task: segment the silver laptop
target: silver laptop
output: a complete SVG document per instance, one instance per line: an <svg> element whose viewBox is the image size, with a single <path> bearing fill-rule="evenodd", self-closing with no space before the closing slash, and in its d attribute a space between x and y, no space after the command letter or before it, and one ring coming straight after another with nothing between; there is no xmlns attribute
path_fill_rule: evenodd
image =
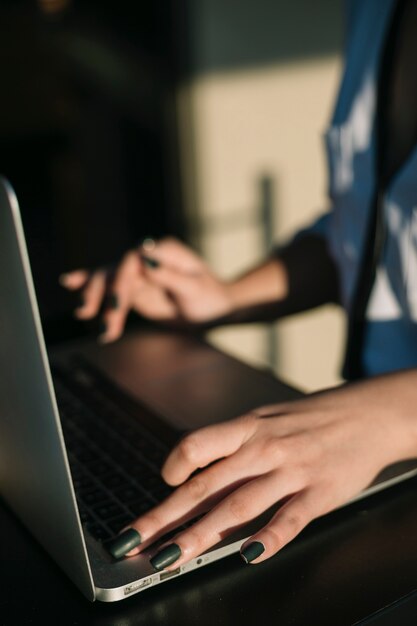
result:
<svg viewBox="0 0 417 626"><path fill-rule="evenodd" d="M174 572L155 572L146 553L123 560L114 560L106 549L106 543L124 526L167 495L168 489L159 476L159 469L167 452L184 432L206 424L231 418L263 404L299 398L302 393L267 373L248 366L191 335L150 326L127 334L115 344L100 347L95 340L76 340L50 349L45 345L17 198L9 182L0 177L0 493L5 502L80 590L89 600L118 601L238 551L241 544L270 512ZM417 473L417 460L389 467L360 497L368 495Z"/></svg>

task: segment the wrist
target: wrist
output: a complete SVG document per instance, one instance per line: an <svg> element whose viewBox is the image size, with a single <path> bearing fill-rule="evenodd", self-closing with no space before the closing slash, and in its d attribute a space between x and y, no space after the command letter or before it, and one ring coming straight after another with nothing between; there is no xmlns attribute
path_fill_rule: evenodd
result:
<svg viewBox="0 0 417 626"><path fill-rule="evenodd" d="M288 294L288 280L286 268L282 262L278 259L271 259L259 267L245 274L225 283L226 294L230 304L231 312L235 313L240 310L254 306L278 302L285 299Z"/></svg>

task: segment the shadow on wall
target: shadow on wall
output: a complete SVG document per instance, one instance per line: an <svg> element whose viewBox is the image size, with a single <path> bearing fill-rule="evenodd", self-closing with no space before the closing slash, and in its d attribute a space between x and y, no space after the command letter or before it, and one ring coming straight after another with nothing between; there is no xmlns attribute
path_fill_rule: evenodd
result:
<svg viewBox="0 0 417 626"><path fill-rule="evenodd" d="M192 75L213 72L261 67L278 62L285 62L330 55L340 51L344 0L227 0L188 0L188 44L190 51L187 68L188 73Z"/></svg>

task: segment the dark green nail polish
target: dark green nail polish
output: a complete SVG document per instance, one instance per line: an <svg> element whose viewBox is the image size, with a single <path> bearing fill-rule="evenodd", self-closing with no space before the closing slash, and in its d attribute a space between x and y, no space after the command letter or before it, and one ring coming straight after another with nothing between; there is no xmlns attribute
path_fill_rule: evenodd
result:
<svg viewBox="0 0 417 626"><path fill-rule="evenodd" d="M85 299L83 295L84 294L79 294L78 297L78 307L83 308L85 304Z"/></svg>
<svg viewBox="0 0 417 626"><path fill-rule="evenodd" d="M156 260L156 259L143 255L141 255L142 260L147 267L151 269L155 269L159 267L160 265L159 261Z"/></svg>
<svg viewBox="0 0 417 626"><path fill-rule="evenodd" d="M241 552L242 557L246 563L250 563L261 555L265 550L265 546L260 542L256 541L247 545Z"/></svg>
<svg viewBox="0 0 417 626"><path fill-rule="evenodd" d="M118 559L126 555L129 551L141 544L141 536L139 532L132 528L129 528L123 532L117 537L111 541L107 544L107 548L110 553L114 558Z"/></svg>
<svg viewBox="0 0 417 626"><path fill-rule="evenodd" d="M105 334L107 330L107 326L106 322L102 321L101 321L99 325L99 333L101 334Z"/></svg>
<svg viewBox="0 0 417 626"><path fill-rule="evenodd" d="M107 301L108 308L113 309L113 310L118 308L119 304L118 296L114 293L113 293L108 296Z"/></svg>
<svg viewBox="0 0 417 626"><path fill-rule="evenodd" d="M177 544L173 543L165 547L152 558L150 560L151 565L158 571L162 570L172 564L180 557L182 553L180 548Z"/></svg>

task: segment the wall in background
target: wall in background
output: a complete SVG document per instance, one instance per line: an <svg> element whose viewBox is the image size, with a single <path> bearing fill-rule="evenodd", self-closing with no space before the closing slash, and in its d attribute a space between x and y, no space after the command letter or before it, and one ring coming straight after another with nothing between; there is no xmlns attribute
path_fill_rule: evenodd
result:
<svg viewBox="0 0 417 626"><path fill-rule="evenodd" d="M229 2L193 0L189 18L190 54L188 77L182 83L178 96L182 154L182 165L188 226L192 242L217 272L224 277L234 276L261 259L270 251L272 241L278 245L328 207L326 192L327 181L323 137L331 112L341 70L342 26L342 3L323 0L313 3L303 0L272 0ZM328 306L269 326L259 325L214 330L210 336L212 341L224 349L261 367L270 367L282 377L306 390L312 390L338 383L344 336L344 318L338 309Z"/></svg>

